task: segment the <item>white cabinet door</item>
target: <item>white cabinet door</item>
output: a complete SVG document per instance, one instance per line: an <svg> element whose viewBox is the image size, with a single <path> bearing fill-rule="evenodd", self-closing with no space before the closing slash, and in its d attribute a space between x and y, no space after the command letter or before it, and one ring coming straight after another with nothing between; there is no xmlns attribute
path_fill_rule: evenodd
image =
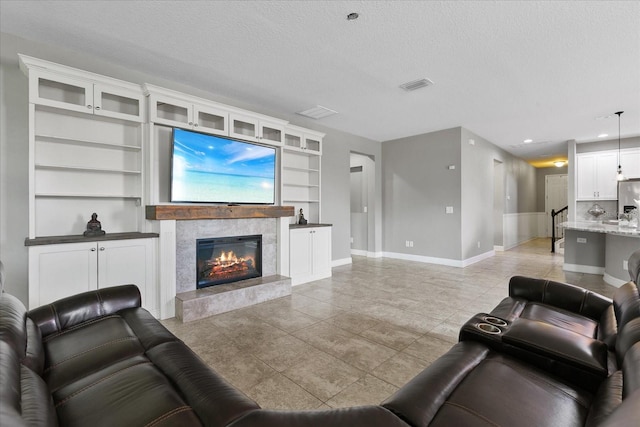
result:
<svg viewBox="0 0 640 427"><path fill-rule="evenodd" d="M50 303L59 299L83 292L97 289L97 278L96 274L97 266L96 245L95 241L85 243L76 243L35 246L29 247L29 309Z"/></svg>
<svg viewBox="0 0 640 427"><path fill-rule="evenodd" d="M290 229L290 276L292 281L292 285L296 285L307 282L324 278L331 276L331 227L307 227L307 228Z"/></svg>
<svg viewBox="0 0 640 427"><path fill-rule="evenodd" d="M332 276L331 275L331 227L319 227L314 229L312 236L313 241L312 254L312 264L314 280Z"/></svg>
<svg viewBox="0 0 640 427"><path fill-rule="evenodd" d="M620 153L620 164L622 167L623 175L627 178L631 179L640 178L640 147L639 149L625 150Z"/></svg>
<svg viewBox="0 0 640 427"><path fill-rule="evenodd" d="M129 240L118 240L98 242L98 267L97 271L98 279L98 288L103 288L128 284L135 284L139 289L142 296L142 303L145 308L152 312L157 308L156 295L153 286L153 279L154 239L131 239Z"/></svg>
<svg viewBox="0 0 640 427"><path fill-rule="evenodd" d="M29 100L31 103L91 114L93 113L93 81L78 79L43 70L36 72L29 72Z"/></svg>
<svg viewBox="0 0 640 427"><path fill-rule="evenodd" d="M599 152L579 154L576 157L577 195L577 200L615 200L617 197L617 183L616 179L617 171L617 151L610 151L606 152Z"/></svg>
<svg viewBox="0 0 640 427"><path fill-rule="evenodd" d="M155 123L184 128L192 128L194 122L193 113L193 104L186 101L170 97L151 93L149 97L150 109L150 121Z"/></svg>
<svg viewBox="0 0 640 427"><path fill-rule="evenodd" d="M312 276L312 243L310 229L306 228L294 229L290 230L290 276L292 280L292 286L309 281Z"/></svg>
<svg viewBox="0 0 640 427"><path fill-rule="evenodd" d="M144 122L144 96L141 91L134 91L110 85L100 84L94 84L94 114L114 118L139 122Z"/></svg>
<svg viewBox="0 0 640 427"><path fill-rule="evenodd" d="M224 110L202 105L194 104L193 107L193 116L194 118L193 129L202 132L219 135L228 135L228 112Z"/></svg>
<svg viewBox="0 0 640 427"><path fill-rule="evenodd" d="M608 152L606 153L600 153L597 157L597 193L599 199L608 199L613 200L617 199L617 178L616 180L617 173L618 159L617 152Z"/></svg>

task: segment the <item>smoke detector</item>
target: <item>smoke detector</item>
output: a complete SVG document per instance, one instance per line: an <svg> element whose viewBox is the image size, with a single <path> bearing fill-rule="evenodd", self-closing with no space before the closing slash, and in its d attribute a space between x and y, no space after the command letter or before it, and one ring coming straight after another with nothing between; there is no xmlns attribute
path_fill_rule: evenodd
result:
<svg viewBox="0 0 640 427"><path fill-rule="evenodd" d="M416 80L405 83L399 86L401 88L406 91L412 91L425 87L433 85L432 81L426 78L422 78L417 80Z"/></svg>
<svg viewBox="0 0 640 427"><path fill-rule="evenodd" d="M303 111L297 112L297 114L314 119L319 119L327 117L332 115L337 114L337 111L318 105L317 106Z"/></svg>

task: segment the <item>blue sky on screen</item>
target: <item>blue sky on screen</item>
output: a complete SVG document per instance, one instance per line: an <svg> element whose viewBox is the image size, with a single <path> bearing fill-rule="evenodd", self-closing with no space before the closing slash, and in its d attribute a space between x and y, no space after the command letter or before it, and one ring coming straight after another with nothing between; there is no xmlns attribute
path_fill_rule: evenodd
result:
<svg viewBox="0 0 640 427"><path fill-rule="evenodd" d="M179 129L174 129L174 160L181 158L178 162L182 170L242 175L248 175L269 178L273 178L275 171L275 149L209 135L191 132Z"/></svg>

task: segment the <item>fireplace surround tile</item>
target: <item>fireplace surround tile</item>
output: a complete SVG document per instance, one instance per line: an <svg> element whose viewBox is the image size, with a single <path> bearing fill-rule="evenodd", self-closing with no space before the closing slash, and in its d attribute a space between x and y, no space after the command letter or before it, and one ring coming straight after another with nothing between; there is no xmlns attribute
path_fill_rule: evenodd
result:
<svg viewBox="0 0 640 427"><path fill-rule="evenodd" d="M176 294L176 317L183 322L187 322L238 309L270 300L286 296L291 294L291 280L287 277L278 275L266 276L222 285L218 285L187 292Z"/></svg>

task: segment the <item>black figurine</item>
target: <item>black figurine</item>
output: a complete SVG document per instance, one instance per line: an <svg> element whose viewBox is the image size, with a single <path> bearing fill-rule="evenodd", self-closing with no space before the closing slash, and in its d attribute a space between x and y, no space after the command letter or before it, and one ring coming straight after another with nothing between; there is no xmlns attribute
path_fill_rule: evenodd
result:
<svg viewBox="0 0 640 427"><path fill-rule="evenodd" d="M304 217L303 213L303 209L301 208L299 212L299 219L298 224L302 225L306 225L307 224L307 220Z"/></svg>
<svg viewBox="0 0 640 427"><path fill-rule="evenodd" d="M107 234L102 229L100 221L97 220L97 213L93 213L91 216L91 220L87 222L87 230L82 234L86 237L90 237L101 236Z"/></svg>

